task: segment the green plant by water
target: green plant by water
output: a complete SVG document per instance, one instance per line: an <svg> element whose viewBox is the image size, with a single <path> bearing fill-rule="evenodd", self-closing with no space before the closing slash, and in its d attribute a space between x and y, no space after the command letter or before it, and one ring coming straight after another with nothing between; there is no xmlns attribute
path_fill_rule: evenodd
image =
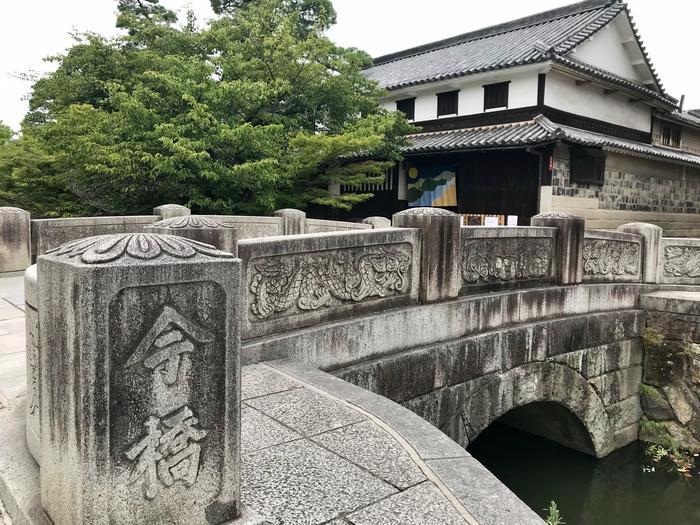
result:
<svg viewBox="0 0 700 525"><path fill-rule="evenodd" d="M566 522L563 519L557 505L555 501L551 501L548 509L548 513L547 517L545 521L547 525L565 525Z"/></svg>

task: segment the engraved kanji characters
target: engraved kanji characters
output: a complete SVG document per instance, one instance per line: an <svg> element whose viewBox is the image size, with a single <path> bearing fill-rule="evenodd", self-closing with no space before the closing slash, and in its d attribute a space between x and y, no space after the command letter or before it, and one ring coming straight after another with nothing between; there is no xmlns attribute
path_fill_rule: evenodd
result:
<svg viewBox="0 0 700 525"><path fill-rule="evenodd" d="M168 488L181 479L187 487L194 485L198 475L201 450L201 442L209 432L205 429L197 427L199 421L188 406L184 406L174 413L164 418L150 416L145 425L148 434L126 452L126 456L137 463L132 472L129 482L136 482L143 478L144 494L148 500L156 497L157 480Z"/></svg>

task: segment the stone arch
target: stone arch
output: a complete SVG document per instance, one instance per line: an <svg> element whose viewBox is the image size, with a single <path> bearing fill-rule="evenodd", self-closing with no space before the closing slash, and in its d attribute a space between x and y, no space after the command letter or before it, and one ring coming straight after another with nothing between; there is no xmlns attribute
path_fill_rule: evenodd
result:
<svg viewBox="0 0 700 525"><path fill-rule="evenodd" d="M581 450L597 457L604 457L614 450L614 432L602 399L584 377L572 369L562 364L550 362L538 362L524 365L513 369L505 373L483 379L483 383L476 387L468 397L462 415L470 443L492 423L514 409L535 403L549 402L558 404L569 410L583 425L590 439L590 448Z"/></svg>

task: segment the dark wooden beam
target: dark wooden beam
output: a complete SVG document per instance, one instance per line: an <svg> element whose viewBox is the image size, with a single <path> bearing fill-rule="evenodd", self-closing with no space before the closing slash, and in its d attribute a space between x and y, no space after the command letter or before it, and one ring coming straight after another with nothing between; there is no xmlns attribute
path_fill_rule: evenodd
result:
<svg viewBox="0 0 700 525"><path fill-rule="evenodd" d="M628 101L633 104L636 103L642 102L642 99L636 98L629 98Z"/></svg>
<svg viewBox="0 0 700 525"><path fill-rule="evenodd" d="M618 89L605 89L604 92L605 95L610 95L616 93L620 92L619 91Z"/></svg>
<svg viewBox="0 0 700 525"><path fill-rule="evenodd" d="M576 84L577 86L589 84L592 82L589 80L576 80Z"/></svg>

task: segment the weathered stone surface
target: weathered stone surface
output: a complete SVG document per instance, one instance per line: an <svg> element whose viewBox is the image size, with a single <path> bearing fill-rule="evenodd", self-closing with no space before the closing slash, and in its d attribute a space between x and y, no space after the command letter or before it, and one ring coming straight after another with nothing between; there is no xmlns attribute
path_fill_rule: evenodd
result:
<svg viewBox="0 0 700 525"><path fill-rule="evenodd" d="M692 434L689 430L675 421L667 421L662 423L664 427L673 440L683 449L696 453L700 453L700 442ZM645 442L656 443L658 437L656 433L647 429L642 424L639 431L639 440Z"/></svg>
<svg viewBox="0 0 700 525"><path fill-rule="evenodd" d="M618 227L618 231L640 235L644 238L642 255L643 267L643 282L648 283L655 283L659 282L659 265L658 267L660 243L663 233L663 229L656 225L644 223L629 223Z"/></svg>
<svg viewBox="0 0 700 525"><path fill-rule="evenodd" d="M391 219L377 216L369 217L363 219L362 223L372 225L373 229L377 229L390 228L392 225Z"/></svg>
<svg viewBox="0 0 700 525"><path fill-rule="evenodd" d="M243 463L243 476L246 481L243 487L243 500L271 523L299 524L304 523L322 523L397 492L395 488L373 476L354 464L307 440L301 440L247 454Z"/></svg>
<svg viewBox="0 0 700 525"><path fill-rule="evenodd" d="M203 215L203 217L228 224L236 229L238 236L238 240L264 238L283 235L283 219L279 217L265 216L244 216L222 215Z"/></svg>
<svg viewBox="0 0 700 525"><path fill-rule="evenodd" d="M681 314L691 316L698 316L695 322L700 323L700 292L696 291L665 290L642 294L640 297L640 306L647 310ZM669 337L678 338L683 338L673 334L669 334ZM694 319L687 318L690 322Z"/></svg>
<svg viewBox="0 0 700 525"><path fill-rule="evenodd" d="M0 273L23 271L31 264L31 237L30 214L26 211L19 208L11 207L0 207Z"/></svg>
<svg viewBox="0 0 700 525"><path fill-rule="evenodd" d="M372 229L372 225L356 222L341 221L317 219L306 219L306 229L305 233L324 233L339 232L357 230L368 230Z"/></svg>
<svg viewBox="0 0 700 525"><path fill-rule="evenodd" d="M633 396L607 407L608 414L611 422L616 432L617 432L631 425L637 425L641 417L642 413L639 396Z"/></svg>
<svg viewBox="0 0 700 525"><path fill-rule="evenodd" d="M683 384L676 384L667 386L662 389L674 413L677 420L683 425L687 425L694 416L694 411L690 397L692 395Z"/></svg>
<svg viewBox="0 0 700 525"><path fill-rule="evenodd" d="M665 396L662 390L656 388L650 385L646 385L645 393L640 396L641 405L645 416L652 420L659 421L665 421L674 419L675 414L671 406Z"/></svg>
<svg viewBox="0 0 700 525"><path fill-rule="evenodd" d="M391 524L414 525L464 525L466 522L440 491L438 491L432 483L424 482L363 509L353 513L348 516L352 523L356 525L387 525Z"/></svg>
<svg viewBox="0 0 700 525"><path fill-rule="evenodd" d="M584 282L642 282L642 269L643 237L634 234L599 230L588 230L585 234L582 257L583 257L583 264Z"/></svg>
<svg viewBox="0 0 700 525"><path fill-rule="evenodd" d="M159 522L213 524L231 519L239 513L240 442L239 324L240 264L232 255L184 238L143 234L92 237L67 244L38 259L40 349L51 349L40 352L41 486L43 507L56 525L79 523L116 524Z"/></svg>
<svg viewBox="0 0 700 525"><path fill-rule="evenodd" d="M241 453L246 454L299 439L303 439L301 435L293 431L257 410L244 404L241 409L242 426L241 435Z"/></svg>
<svg viewBox="0 0 700 525"><path fill-rule="evenodd" d="M319 236L288 236L269 239L240 241L239 252L244 262L244 273L247 290L245 309L244 337L252 338L341 318L417 302L420 260L419 255L420 246L419 231L393 228L387 230L335 233Z"/></svg>
<svg viewBox="0 0 700 525"><path fill-rule="evenodd" d="M660 245L660 257L659 282L663 283L686 284L700 284L700 239L662 238Z"/></svg>
<svg viewBox="0 0 700 525"><path fill-rule="evenodd" d="M28 304L25 310L26 342L26 385L27 399L26 422L26 439L29 450L37 462L41 464L40 428L39 357L39 320L38 311ZM31 267L34 271L27 271L25 279L34 282L27 287L36 286L36 265Z"/></svg>
<svg viewBox="0 0 700 525"><path fill-rule="evenodd" d="M582 283L583 277L583 247L585 231L585 218L558 212L549 212L532 217L531 226L558 227L556 241L555 264L555 281L562 285Z"/></svg>
<svg viewBox="0 0 700 525"><path fill-rule="evenodd" d="M31 221L31 231L32 253L34 259L50 250L72 241L99 235L134 233L142 232L144 228L160 219L158 215L146 216L116 216L54 219L36 219Z"/></svg>
<svg viewBox="0 0 700 525"><path fill-rule="evenodd" d="M667 385L683 379L685 377L686 363L686 357L683 351L683 344L676 341L672 341L666 340L660 347L650 348L645 350L644 359L644 382L659 387ZM651 321L651 315L647 318Z"/></svg>
<svg viewBox="0 0 700 525"><path fill-rule="evenodd" d="M607 374L591 379L591 383L599 394L606 406L619 402L637 394L642 380L642 367L638 366L628 368Z"/></svg>
<svg viewBox="0 0 700 525"><path fill-rule="evenodd" d="M364 468L374 475L401 490L406 489L425 480L425 476L395 439L389 435L374 423L369 421L364 421L314 436L313 441Z"/></svg>
<svg viewBox="0 0 700 525"><path fill-rule="evenodd" d="M643 361L643 352L640 340L636 339L630 339L576 351L569 353L552 357L554 361L566 364L589 379L595 377L627 367L641 365Z"/></svg>
<svg viewBox="0 0 700 525"><path fill-rule="evenodd" d="M277 372L263 365L250 365L243 368L241 375L243 398L245 400L302 387L300 383L281 377Z"/></svg>
<svg viewBox="0 0 700 525"><path fill-rule="evenodd" d="M282 209L274 212L275 217L282 218L283 222L282 229L282 235L297 235L306 233L306 214L303 210L291 209Z"/></svg>
<svg viewBox="0 0 700 525"><path fill-rule="evenodd" d="M412 208L393 215L392 224L399 228L416 228L421 230L421 259L420 296L421 302L429 303L443 301L457 297L460 291L461 285L461 216L439 208Z"/></svg>
<svg viewBox="0 0 700 525"><path fill-rule="evenodd" d="M615 448L618 449L626 446L638 440L639 432L639 423L634 423L615 432L614 438Z"/></svg>
<svg viewBox="0 0 700 525"><path fill-rule="evenodd" d="M486 468L473 458L465 457L454 460L438 459L427 461L428 465L443 481L455 496L469 511L477 523L493 525L542 525L542 520L534 511L522 504L518 498L492 475ZM478 484L472 481L479 479Z"/></svg>
<svg viewBox="0 0 700 525"><path fill-rule="evenodd" d="M145 232L160 234L175 235L212 245L222 251L237 255L237 231L233 225L202 216L192 215L186 216L174 217L157 222L145 228Z"/></svg>
<svg viewBox="0 0 700 525"><path fill-rule="evenodd" d="M257 398L250 399L245 403L283 423L292 429L306 436L312 436L361 421L363 419L359 413L333 400L305 389L295 389Z"/></svg>
<svg viewBox="0 0 700 525"><path fill-rule="evenodd" d="M243 361L249 363L290 357L305 362L312 362L324 370L331 370L364 360L435 344L435 333L439 333L442 340L450 341L472 334L509 327L518 323L532 323L571 315L631 309L637 308L638 297L643 285L619 283L550 288L527 289L503 293L462 297L457 300L411 308L402 308L378 311L369 316L356 317L315 325L312 330L293 330L287 325L281 325L273 337L251 340L244 342ZM323 351L333 347L333 352Z"/></svg>
<svg viewBox="0 0 700 525"><path fill-rule="evenodd" d="M153 215L159 216L161 220L167 219L175 217L187 216L191 214L191 211L188 207L176 204L166 204L157 207L153 209Z"/></svg>
<svg viewBox="0 0 700 525"><path fill-rule="evenodd" d="M461 229L462 245L461 268L463 283L462 294L469 293L470 287L480 286L501 287L537 282L542 283L553 282L555 261L554 249L556 229L552 228L500 227L496 228L465 227Z"/></svg>

